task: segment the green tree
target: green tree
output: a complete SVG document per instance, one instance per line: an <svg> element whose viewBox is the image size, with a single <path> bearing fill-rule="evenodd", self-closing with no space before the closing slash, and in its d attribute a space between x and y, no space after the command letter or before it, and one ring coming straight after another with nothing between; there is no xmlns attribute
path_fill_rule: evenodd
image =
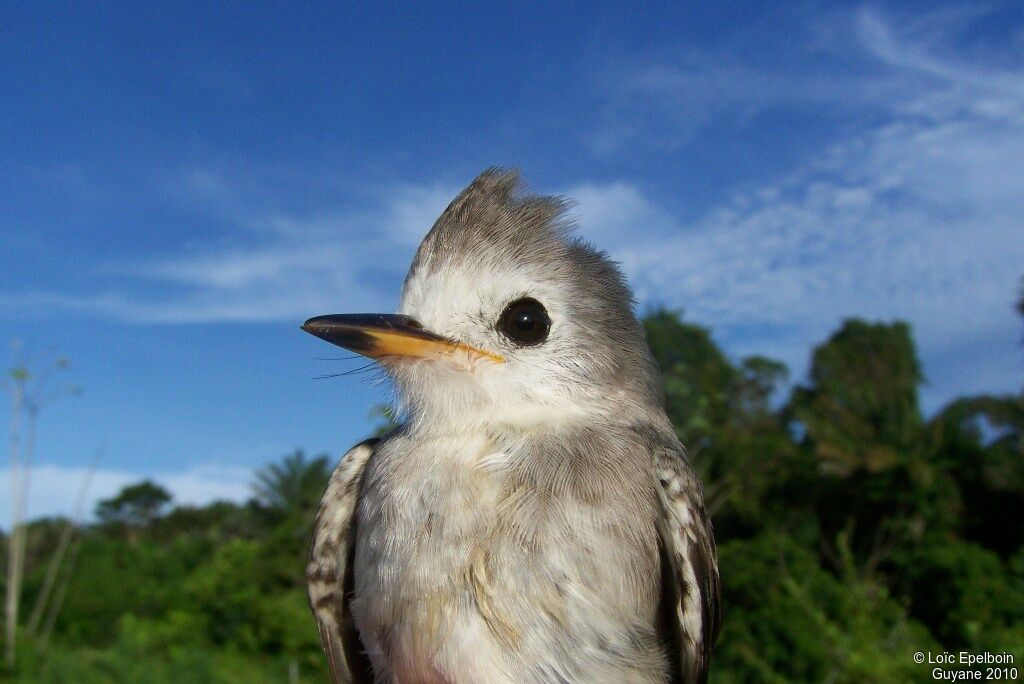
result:
<svg viewBox="0 0 1024 684"><path fill-rule="evenodd" d="M126 486L114 497L99 502L96 507L95 514L102 523L122 525L132 528L146 528L156 519L172 500L172 495L165 489L149 480L145 480L137 484Z"/></svg>
<svg viewBox="0 0 1024 684"><path fill-rule="evenodd" d="M656 363L661 372L667 414L672 418L680 439L695 458L713 439L716 427L725 424L730 416L730 401L737 377L737 371L712 338L709 329L683 321L678 313L661 309L646 316L643 321L649 343Z"/></svg>
<svg viewBox="0 0 1024 684"><path fill-rule="evenodd" d="M892 574L894 590L907 598L913 615L927 626L943 645L950 648L972 648L995 651L1001 650L1024 651L1024 640L1013 634L1013 628L1024 629L1024 577L1017 573L993 551L976 544L958 541L902 547L896 553L899 572Z"/></svg>
<svg viewBox="0 0 1024 684"><path fill-rule="evenodd" d="M714 341L708 329L682 320L679 314L662 309L647 315L643 321L654 358L661 372L666 411L705 484L705 500L720 535L748 534L761 527L767 518L765 509L782 505L784 498L777 495L796 454L779 411L771 402L788 375L785 366L778 361L758 356L742 360L736 367Z"/></svg>
<svg viewBox="0 0 1024 684"><path fill-rule="evenodd" d="M837 574L821 568L817 554L787 534L764 533L751 540L732 540L720 544L719 555L726 606L722 632L711 673L713 682L867 682L930 681L926 671L915 665L909 656L917 650L935 650L938 646L923 626L907 618L905 609L880 585L860 577L843 543L843 561Z"/></svg>
<svg viewBox="0 0 1024 684"><path fill-rule="evenodd" d="M310 459L299 450L278 462L270 464L257 471L253 488L265 519L265 541L275 552L264 558L264 562L274 567L274 573L286 579L288 586L304 587L304 563L294 560L304 557L307 550L314 520L332 471L326 455Z"/></svg>
<svg viewBox="0 0 1024 684"><path fill-rule="evenodd" d="M858 320L848 320L829 340L814 351L810 373L810 386L798 389L792 398L796 416L804 426L824 467L843 476L859 469L878 473L896 464L901 455L913 451L920 442L922 434L922 419L918 402L918 389L922 376L908 324L872 324Z"/></svg>
<svg viewBox="0 0 1024 684"><path fill-rule="evenodd" d="M812 491L813 515L822 531L824 547L836 562L835 542L840 532L849 535L850 545L866 573L874 572L898 544L922 541L926 534L949 534L960 510L958 491L949 474L948 464L936 459L927 445L926 431L918 402L918 389L922 376L909 326L904 323L887 324L850 320L813 352L809 384L793 391L790 410L805 434L803 445L821 469Z"/></svg>
<svg viewBox="0 0 1024 684"><path fill-rule="evenodd" d="M276 463L271 463L256 472L256 482L252 485L257 501L270 510L282 515L287 515L295 513L306 514L316 511L331 474L331 467L326 456L309 459L300 449Z"/></svg>
<svg viewBox="0 0 1024 684"><path fill-rule="evenodd" d="M775 412L772 406L773 399L788 379L789 373L785 365L779 361L762 356L751 356L742 360L739 372L738 396L741 410L738 415L749 417L755 421L774 420Z"/></svg>
<svg viewBox="0 0 1024 684"><path fill-rule="evenodd" d="M251 500L243 504L226 501L216 501L204 506L177 506L159 518L151 528L151 536L156 539L168 541L190 537L199 537L212 544L238 538L251 539L265 537L267 531L265 523L261 518L266 516L257 501Z"/></svg>
<svg viewBox="0 0 1024 684"><path fill-rule="evenodd" d="M962 503L962 513L959 517L959 531L967 538L994 550L1004 557L1011 555L1024 543L1024 526L1006 522L1024 519L1024 396L982 396L954 400L928 423L934 459L944 464L956 481Z"/></svg>

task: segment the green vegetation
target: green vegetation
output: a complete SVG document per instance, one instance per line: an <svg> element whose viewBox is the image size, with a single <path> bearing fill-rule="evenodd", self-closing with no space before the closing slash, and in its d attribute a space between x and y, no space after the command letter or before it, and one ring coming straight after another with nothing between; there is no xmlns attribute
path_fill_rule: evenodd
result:
<svg viewBox="0 0 1024 684"><path fill-rule="evenodd" d="M983 396L958 399L929 419L921 413L917 396L922 377L909 326L851 320L814 351L808 381L788 391L786 368L766 357L729 360L705 329L664 310L646 316L645 325L663 376L670 415L706 483L706 498L715 522L724 590L724 625L711 678L717 682L769 681L881 682L931 680L930 668L912 662L915 651L1007 651L1024 661L1024 396ZM326 681L326 672L304 594L303 565L312 518L333 464L325 457L309 459L299 452L256 473L253 499L246 504L218 503L199 508L171 506L168 493L144 481L99 504L96 521L78 536L61 609L47 644L37 630L21 638L17 671L6 674L13 681L58 682ZM33 606L66 521L41 520L28 525L23 604Z"/></svg>

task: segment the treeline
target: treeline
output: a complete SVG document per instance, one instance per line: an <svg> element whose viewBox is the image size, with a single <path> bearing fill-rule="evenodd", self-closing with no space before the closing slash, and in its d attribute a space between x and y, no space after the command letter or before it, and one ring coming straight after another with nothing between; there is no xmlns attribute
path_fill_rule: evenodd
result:
<svg viewBox="0 0 1024 684"><path fill-rule="evenodd" d="M725 616L713 673L715 681L817 681L850 682L931 681L931 668L914 663L913 653L943 650L1008 651L1021 663L1024 651L1024 396L987 396L957 399L926 421L917 400L922 377L909 326L850 320L814 351L807 380L783 396L787 369L769 359L754 356L734 365L713 342L707 330L660 311L645 321L663 375L670 414L704 479L715 526L725 598Z"/></svg>
<svg viewBox="0 0 1024 684"><path fill-rule="evenodd" d="M917 401L922 377L909 326L850 320L814 351L807 380L791 388L784 365L762 356L730 361L706 329L659 310L644 320L664 381L667 410L703 479L718 541L725 602L724 623L711 677L715 682L860 682L931 681L930 668L913 662L915 651L1008 651L1024 664L1024 395L960 398L926 420ZM153 483L141 483L98 505L97 522L81 532L74 570L67 577L63 603L47 644L28 636L20 646L18 669L7 678L37 682L326 681L326 671L304 593L303 566L312 518L334 463L325 457L307 458L299 452L256 473L253 499L245 504L219 503L204 507L172 507L169 495ZM30 607L44 583L48 561L67 521L41 520L30 525L24 598Z"/></svg>
<svg viewBox="0 0 1024 684"><path fill-rule="evenodd" d="M310 458L298 452L255 473L254 497L244 504L217 502L203 507L173 506L170 493L149 480L131 486L96 506L96 522L81 531L74 568L66 580L63 604L50 638L21 630L16 672L5 673L11 680L29 682L255 682L326 681L327 672L305 596L304 565L311 524L334 463L325 456ZM44 583L48 562L67 521L46 519L30 523L24 604L33 606Z"/></svg>

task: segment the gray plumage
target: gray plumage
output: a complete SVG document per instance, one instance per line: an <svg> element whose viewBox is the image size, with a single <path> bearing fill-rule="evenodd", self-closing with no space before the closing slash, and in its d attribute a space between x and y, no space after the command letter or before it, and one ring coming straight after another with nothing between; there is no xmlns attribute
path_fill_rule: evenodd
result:
<svg viewBox="0 0 1024 684"><path fill-rule="evenodd" d="M335 681L458 682L704 682L719 624L719 585L714 543L698 480L664 412L655 369L625 281L609 259L572 236L562 200L523 194L517 174L493 169L482 174L450 204L423 241L406 279L397 325L410 324L408 335L436 335L431 358L410 358L380 351L346 319L345 336L332 338L310 321L308 331L377 357L396 383L407 420L387 437L358 444L343 457L324 496L315 527L307 572L310 600ZM521 344L500 327L508 304L526 299L542 304L551 328L540 343Z"/></svg>

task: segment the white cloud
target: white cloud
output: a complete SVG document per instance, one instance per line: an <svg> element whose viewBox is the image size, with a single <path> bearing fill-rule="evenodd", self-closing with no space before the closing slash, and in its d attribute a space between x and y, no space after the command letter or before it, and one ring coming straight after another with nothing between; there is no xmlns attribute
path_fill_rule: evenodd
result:
<svg viewBox="0 0 1024 684"><path fill-rule="evenodd" d="M372 210L321 213L312 217L294 216L277 211L260 216L241 209L235 186L218 174L192 171L181 181L189 189L195 189L204 208L236 226L252 245L244 248L201 247L183 255L173 255L128 266L117 264L101 267L102 274L125 279L125 288L92 294L34 291L0 294L0 308L16 311L32 311L40 308L77 310L131 322L184 323L219 321L263 321L304 318L316 313L350 310L385 310L393 306L398 295L393 283L386 283L387 290L379 289L382 272L400 278L418 243L458 189L442 185L419 186L404 184L380 193Z"/></svg>
<svg viewBox="0 0 1024 684"><path fill-rule="evenodd" d="M40 311L72 310L130 323L182 324L218 322L257 322L291 320L300 321L318 312L341 311L364 307L384 310L391 305L390 298L366 286L348 287L317 278L315 274L303 273L310 279L282 288L266 285L229 291L220 288L200 287L181 295L156 298L149 296L134 296L125 292L107 292L95 295L71 295L42 291L32 291L15 294L0 294L0 308L35 315Z"/></svg>
<svg viewBox="0 0 1024 684"><path fill-rule="evenodd" d="M253 478L251 469L216 465L202 465L188 470L145 473L100 468L93 474L82 511L84 518L89 520L97 502L116 495L124 486L148 479L166 488L173 496L173 504L203 505L218 500L241 502L253 496L250 484ZM26 518L30 520L45 516L59 516L72 517L87 471L86 467L67 467L45 464L34 467L31 473ZM12 513L6 500L0 508L0 528L9 529ZM8 483L9 469L0 469L0 482Z"/></svg>
<svg viewBox="0 0 1024 684"><path fill-rule="evenodd" d="M927 397L930 405L959 391L1019 389L1022 380L1019 323L1011 309L1024 266L1024 113L1024 70L1009 72L934 57L940 47L899 35L883 16L865 9L857 17L861 48L903 79L917 83L901 97L879 103L883 123L835 144L781 182L747 191L690 225L674 222L637 188L620 184L576 187L582 217L599 216L583 224L625 266L641 300L685 307L693 319L714 326L735 352L771 352L802 370L811 342L821 340L846 316L911 320L926 362L926 371L940 391ZM935 42L944 34L921 25L915 29ZM981 376L993 383L982 387Z"/></svg>
<svg viewBox="0 0 1024 684"><path fill-rule="evenodd" d="M878 103L903 97L925 86L920 76L879 68L878 57L866 54L860 42L850 43L858 21L847 12L828 11L808 18L781 46L772 32L745 33L739 27L733 38L741 47L727 42L717 49L684 47L655 54L619 55L595 68L586 84L594 98L595 125L583 132L583 143L594 153L605 158L627 155L636 149L650 150L659 156L699 142L707 130L726 127L737 133L755 129L758 116L767 112L794 111L806 118L809 113L826 118L842 114L861 116L872 111Z"/></svg>
<svg viewBox="0 0 1024 684"><path fill-rule="evenodd" d="M383 222L390 236L398 243L415 248L437 218L462 188L452 185L436 183L428 186L401 185L388 192L387 208Z"/></svg>
<svg viewBox="0 0 1024 684"><path fill-rule="evenodd" d="M400 184L371 193L370 208L323 211L309 215L290 214L278 208L257 210L250 207L260 192L260 182L271 182L249 177L233 180L213 169L191 169L173 176L161 189L171 197L234 226L245 247L194 246L190 251L128 265L111 263L98 269L103 275L126 280L123 288L90 294L37 291L0 294L0 308L21 312L45 308L77 310L130 322L185 323L220 321L244 321L301 320L315 313L351 310L386 310L394 306L399 292L392 281L380 289L382 273L400 280L420 240L460 188L450 184Z"/></svg>
<svg viewBox="0 0 1024 684"><path fill-rule="evenodd" d="M297 248L293 247L205 254L195 257L170 259L153 263L140 270L146 275L187 285L201 286L229 290L236 290L264 283L283 283L298 269L319 269L344 264L345 252L333 246L316 247L303 245Z"/></svg>
<svg viewBox="0 0 1024 684"><path fill-rule="evenodd" d="M376 288L381 271L400 276L411 257L420 240L459 189L438 183L424 186L402 183L377 194L375 208L324 213L310 218L277 213L266 216L237 215L234 220L263 235L262 245L244 250L207 250L191 256L174 257L146 264L133 270L142 277L170 282L187 288L185 294L169 301L139 303L118 302L115 307L124 319L181 322L216 320L255 320L300 319L317 312L355 310L384 310L394 305L398 291L382 292ZM214 196L224 198L226 181L217 181ZM230 208L234 200L225 200Z"/></svg>
<svg viewBox="0 0 1024 684"><path fill-rule="evenodd" d="M602 185L580 184L565 190L564 195L572 200L574 205L569 214L585 233L585 237L601 248L621 241L623 226L629 226L642 235L660 235L674 225L672 218L654 204L635 186L625 182L620 181Z"/></svg>

